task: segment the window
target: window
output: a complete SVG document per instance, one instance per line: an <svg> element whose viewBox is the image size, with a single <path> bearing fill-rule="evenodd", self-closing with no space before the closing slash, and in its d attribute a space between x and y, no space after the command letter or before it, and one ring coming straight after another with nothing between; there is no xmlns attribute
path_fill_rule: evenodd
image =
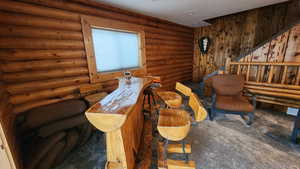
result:
<svg viewBox="0 0 300 169"><path fill-rule="evenodd" d="M82 27L87 58L89 71L90 80L92 83L97 82L105 81L110 80L122 76L123 71L127 70L131 71L133 75L146 75L144 44L144 34L143 27L138 25L107 19L101 19L93 17L88 16L84 16L82 19Z"/></svg>
<svg viewBox="0 0 300 169"><path fill-rule="evenodd" d="M133 68L139 68L139 41L138 34L136 33L123 32L103 29L92 28L92 36L94 49L96 60L96 64L97 72L108 72L112 71L128 69Z"/></svg>

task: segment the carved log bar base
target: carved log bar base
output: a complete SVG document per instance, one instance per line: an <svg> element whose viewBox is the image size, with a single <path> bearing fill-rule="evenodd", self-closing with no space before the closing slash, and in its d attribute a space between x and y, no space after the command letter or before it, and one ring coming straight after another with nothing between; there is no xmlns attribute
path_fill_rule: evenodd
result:
<svg viewBox="0 0 300 169"><path fill-rule="evenodd" d="M151 145L153 137L152 136L152 121L149 119L145 119L143 131L142 140L138 153L137 158L135 169L149 169L149 168L151 164L152 156L152 152ZM111 162L107 161L105 167L105 169L122 169L122 164L119 162Z"/></svg>
<svg viewBox="0 0 300 169"><path fill-rule="evenodd" d="M149 168L151 161L151 150L152 130L151 121L146 119L143 112L143 107L144 90L153 83L154 79L150 77L144 78L140 78L132 77L129 81L124 78L119 78L119 87L114 91L99 102L94 105L86 111L86 117L96 128L104 132L106 136L106 142L107 158L106 169L134 169L136 168L143 169Z"/></svg>

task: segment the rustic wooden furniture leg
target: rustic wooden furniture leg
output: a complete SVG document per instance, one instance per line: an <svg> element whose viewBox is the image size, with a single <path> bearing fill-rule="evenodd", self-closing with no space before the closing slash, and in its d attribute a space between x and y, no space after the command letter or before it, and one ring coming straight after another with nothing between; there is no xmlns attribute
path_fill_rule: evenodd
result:
<svg viewBox="0 0 300 169"><path fill-rule="evenodd" d="M296 117L292 133L291 137L291 141L296 144L297 142L297 137L300 133L300 108L298 111L297 117Z"/></svg>

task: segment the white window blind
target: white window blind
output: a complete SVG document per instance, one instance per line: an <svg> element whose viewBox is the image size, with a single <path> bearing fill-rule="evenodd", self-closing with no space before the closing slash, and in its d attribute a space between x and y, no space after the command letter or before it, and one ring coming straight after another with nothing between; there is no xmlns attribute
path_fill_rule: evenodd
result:
<svg viewBox="0 0 300 169"><path fill-rule="evenodd" d="M139 35L136 33L123 32L111 30L92 28L92 34L94 50L96 61L97 72L104 72L115 71L125 69L135 68L139 67L139 62L140 64L139 57Z"/></svg>

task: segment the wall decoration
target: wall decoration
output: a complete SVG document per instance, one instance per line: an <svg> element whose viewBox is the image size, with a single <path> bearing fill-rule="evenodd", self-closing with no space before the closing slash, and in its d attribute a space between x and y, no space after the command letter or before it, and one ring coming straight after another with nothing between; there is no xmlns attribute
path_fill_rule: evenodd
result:
<svg viewBox="0 0 300 169"><path fill-rule="evenodd" d="M199 47L202 54L207 54L207 53L209 49L210 44L210 40L209 37L202 37L202 38L198 40Z"/></svg>

